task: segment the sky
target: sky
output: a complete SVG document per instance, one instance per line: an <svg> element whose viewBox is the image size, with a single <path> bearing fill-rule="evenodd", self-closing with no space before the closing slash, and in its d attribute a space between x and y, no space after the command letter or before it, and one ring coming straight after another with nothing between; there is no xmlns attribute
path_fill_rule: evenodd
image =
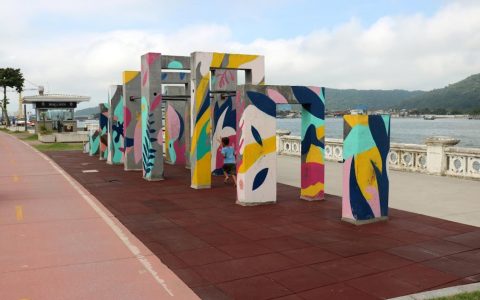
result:
<svg viewBox="0 0 480 300"><path fill-rule="evenodd" d="M164 0L89 0L78 1L30 0L0 0L0 67L20 68L28 81L24 87L29 90L37 85L44 85L47 93L59 93L91 96L91 102L81 104L80 108L89 107L107 101L108 85L120 84L122 70L140 70L140 56L148 51L172 55L187 55L195 51L209 51L265 55L266 64L266 84L312 85L336 88L428 90L443 87L480 71L480 0L339 0L335 1L279 0L210 1ZM11 99L10 110L17 111L17 95L12 92L7 95ZM25 95L36 94L36 91L26 90Z"/></svg>

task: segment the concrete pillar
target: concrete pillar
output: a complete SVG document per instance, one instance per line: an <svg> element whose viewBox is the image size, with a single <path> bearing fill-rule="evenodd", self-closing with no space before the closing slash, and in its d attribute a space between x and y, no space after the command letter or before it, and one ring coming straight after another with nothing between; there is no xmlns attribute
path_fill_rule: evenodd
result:
<svg viewBox="0 0 480 300"><path fill-rule="evenodd" d="M106 160L108 155L108 123L109 107L108 103L102 103L98 105L100 109L99 124L100 135L99 158L101 160Z"/></svg>
<svg viewBox="0 0 480 300"><path fill-rule="evenodd" d="M123 94L123 89L122 85L112 85L110 88L109 111L108 134L108 147L107 164L123 164L124 154L124 135L123 127L124 123L123 118L123 100L122 102Z"/></svg>
<svg viewBox="0 0 480 300"><path fill-rule="evenodd" d="M446 157L445 150L446 148L457 144L461 141L450 137L440 136L434 136L426 139L427 151L427 173L434 175L439 175L443 176L448 168L447 155Z"/></svg>
<svg viewBox="0 0 480 300"><path fill-rule="evenodd" d="M165 102L165 140L164 142L165 162L174 165L186 165L186 156L187 156L185 140L186 133L185 114L185 109L188 102L181 99L176 100L170 100ZM181 86L165 86L165 95L172 96L181 95L185 95L185 87Z"/></svg>
<svg viewBox="0 0 480 300"><path fill-rule="evenodd" d="M141 75L142 81L141 88L142 134L143 178L150 181L164 180L164 169L162 123L162 111L161 107L162 97L161 84L162 80L161 75L161 53L148 53L141 56Z"/></svg>
<svg viewBox="0 0 480 300"><path fill-rule="evenodd" d="M342 207L342 220L357 225L365 224L388 219L388 207L389 185L387 159L390 147L390 115L344 115L344 144L343 149L344 165L343 184Z"/></svg>
<svg viewBox="0 0 480 300"><path fill-rule="evenodd" d="M141 116L140 71L123 71L123 97L124 119L124 154L125 152L124 161L124 168L126 171L137 170L142 170L142 142L141 138L142 134Z"/></svg>
<svg viewBox="0 0 480 300"><path fill-rule="evenodd" d="M90 156L94 156L99 155L99 146L100 140L99 135L99 131L98 129L96 130L89 132L89 154Z"/></svg>

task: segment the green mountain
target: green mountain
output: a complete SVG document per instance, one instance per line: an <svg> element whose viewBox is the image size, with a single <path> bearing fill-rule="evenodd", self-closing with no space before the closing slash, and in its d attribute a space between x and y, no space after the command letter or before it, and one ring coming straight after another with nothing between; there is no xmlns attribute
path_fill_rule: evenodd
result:
<svg viewBox="0 0 480 300"><path fill-rule="evenodd" d="M96 115L100 113L99 106L97 105L98 106L90 107L88 108L75 110L75 116L83 116L87 117L92 115Z"/></svg>
<svg viewBox="0 0 480 300"><path fill-rule="evenodd" d="M345 89L338 89L326 88L326 109L330 111L347 110L362 107L371 110L387 109L396 107L401 103L407 99L410 99L421 95L425 93L424 91L391 90L367 90Z"/></svg>
<svg viewBox="0 0 480 300"><path fill-rule="evenodd" d="M432 111L439 110L453 111L465 113L477 111L480 112L480 74L476 74L458 82L439 89L435 89L429 92L407 99L399 104L398 108L415 109L423 110L428 109Z"/></svg>

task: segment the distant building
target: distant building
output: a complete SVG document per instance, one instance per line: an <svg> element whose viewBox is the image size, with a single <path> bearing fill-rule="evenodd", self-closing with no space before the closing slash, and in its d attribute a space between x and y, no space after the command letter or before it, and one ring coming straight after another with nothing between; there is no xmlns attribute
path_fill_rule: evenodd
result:
<svg viewBox="0 0 480 300"><path fill-rule="evenodd" d="M91 97L70 95L52 94L44 94L43 88L39 88L39 95L31 96L26 96L22 98L24 104L32 104L35 109L35 128L37 133L42 129L49 131L70 132L75 132L77 129L77 123L74 117L74 110L79 102L85 102L90 100Z"/></svg>

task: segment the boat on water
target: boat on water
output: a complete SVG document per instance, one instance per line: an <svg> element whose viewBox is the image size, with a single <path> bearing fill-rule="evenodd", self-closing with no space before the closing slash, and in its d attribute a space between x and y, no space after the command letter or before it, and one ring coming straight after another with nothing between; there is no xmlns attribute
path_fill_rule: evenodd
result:
<svg viewBox="0 0 480 300"><path fill-rule="evenodd" d="M435 116L431 115L429 116L426 115L422 117L424 118L422 119L427 120L435 120Z"/></svg>

